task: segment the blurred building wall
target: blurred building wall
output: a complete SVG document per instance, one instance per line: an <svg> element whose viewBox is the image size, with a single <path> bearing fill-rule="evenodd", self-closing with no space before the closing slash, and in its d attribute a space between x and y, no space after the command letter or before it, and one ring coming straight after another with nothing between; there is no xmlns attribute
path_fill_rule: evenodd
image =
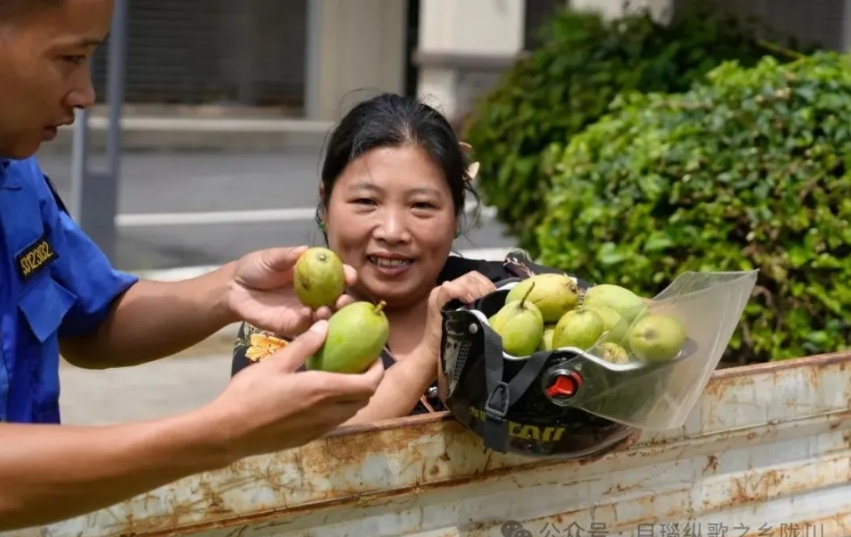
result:
<svg viewBox="0 0 851 537"><path fill-rule="evenodd" d="M439 104L443 112L457 123L470 111L476 98L495 84L504 70L511 66L524 51L535 46L538 29L555 10L568 4L565 0L465 0L461 2L453 0L420 0L420 38L412 59L418 70L417 95L429 101Z"/></svg>
<svg viewBox="0 0 851 537"><path fill-rule="evenodd" d="M566 5L566 0L148 0L130 3L126 71L126 104L139 107L161 105L210 106L217 108L275 107L287 115L322 120L335 120L358 101L382 90L424 95L452 116L463 112L466 103L491 86L499 75L534 39L535 30L557 6ZM107 46L99 48L92 65L99 101L105 102Z"/></svg>
<svg viewBox="0 0 851 537"><path fill-rule="evenodd" d="M716 9L742 17L756 17L773 30L773 36L795 38L801 45L817 45L823 48L845 51L851 50L851 3L847 0L627 0L570 0L571 7L595 9L611 17L616 17L628 10L649 7L652 13L662 20L667 20L671 14L686 7L689 2L699 1Z"/></svg>
<svg viewBox="0 0 851 537"><path fill-rule="evenodd" d="M817 45L823 48L845 51L851 50L849 46L851 17L849 17L849 2L845 0L702 0L728 12L743 16L756 16L773 29L776 34L793 37L805 45ZM687 0L670 0L675 9L683 6Z"/></svg>
<svg viewBox="0 0 851 537"><path fill-rule="evenodd" d="M407 0L308 0L314 3L314 14L315 48L312 52L307 102L307 116L313 119L335 120L342 116L354 103L382 91L401 93L405 91L406 42L407 30L406 25L408 4Z"/></svg>
<svg viewBox="0 0 851 537"><path fill-rule="evenodd" d="M129 20L126 65L126 102L140 104L231 104L261 106L282 106L298 109L302 107L305 82L305 57L307 0L144 0L129 3ZM101 102L105 98L107 46L99 47L93 63L94 80Z"/></svg>
<svg viewBox="0 0 851 537"><path fill-rule="evenodd" d="M211 105L218 110L275 107L276 113L318 120L336 120L353 104L382 90L419 95L436 104L456 122L469 112L476 98L495 84L501 73L536 42L537 29L560 6L600 10L609 16L619 16L627 3L631 9L648 7L662 19L688 0L447 0L146 0L129 3L129 38L126 62L126 102L130 105ZM845 0L703 0L737 13L758 15L780 31L836 49L849 50L849 25ZM100 102L105 101L106 47L101 47L95 57L93 71Z"/></svg>

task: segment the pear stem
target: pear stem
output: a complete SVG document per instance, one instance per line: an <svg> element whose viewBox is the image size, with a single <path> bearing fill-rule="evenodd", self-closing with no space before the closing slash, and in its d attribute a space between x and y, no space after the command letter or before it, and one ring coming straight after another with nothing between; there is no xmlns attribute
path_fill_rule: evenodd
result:
<svg viewBox="0 0 851 537"><path fill-rule="evenodd" d="M532 291L535 285L535 282L533 281L530 286L528 290L525 294L521 299L520 303L520 307L521 309L525 307L525 301Z"/></svg>
<svg viewBox="0 0 851 537"><path fill-rule="evenodd" d="M374 312L377 314L381 312L386 303L383 299L374 307Z"/></svg>

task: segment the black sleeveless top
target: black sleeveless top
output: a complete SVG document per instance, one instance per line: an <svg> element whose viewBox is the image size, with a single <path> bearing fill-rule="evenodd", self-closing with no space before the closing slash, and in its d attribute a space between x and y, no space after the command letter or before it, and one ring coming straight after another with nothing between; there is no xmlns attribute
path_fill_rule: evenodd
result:
<svg viewBox="0 0 851 537"><path fill-rule="evenodd" d="M447 260L436 282L436 286L448 281L452 281L470 272L477 271L494 283L510 278L523 277L531 270L536 273L556 271L530 262L522 252L513 252L503 261L490 261L451 256ZM286 341L271 334L243 322L239 330L234 347L231 376L233 376L246 367L264 358L286 345ZM426 392L413 410L410 415L414 415L445 410L437 394L437 383L435 382ZM386 370L397 362L386 347L380 356Z"/></svg>

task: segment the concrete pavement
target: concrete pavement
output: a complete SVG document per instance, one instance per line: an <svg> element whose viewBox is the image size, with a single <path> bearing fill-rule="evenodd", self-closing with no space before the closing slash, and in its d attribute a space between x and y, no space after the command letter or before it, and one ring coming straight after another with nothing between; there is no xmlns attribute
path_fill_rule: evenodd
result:
<svg viewBox="0 0 851 537"><path fill-rule="evenodd" d="M105 370L82 370L64 362L60 370L61 388L60 403L63 420L65 424L78 424L101 425L131 421L153 419L191 410L206 404L222 391L230 377L230 354L194 356L178 356L152 363L129 368Z"/></svg>

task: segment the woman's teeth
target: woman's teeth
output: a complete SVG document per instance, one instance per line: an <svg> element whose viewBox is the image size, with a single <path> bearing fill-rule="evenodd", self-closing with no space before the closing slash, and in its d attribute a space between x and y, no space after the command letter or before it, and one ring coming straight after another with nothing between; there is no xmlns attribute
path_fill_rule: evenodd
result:
<svg viewBox="0 0 851 537"><path fill-rule="evenodd" d="M379 267L396 268L409 265L411 262L410 260L398 259L390 259L370 256L368 259L371 263Z"/></svg>

